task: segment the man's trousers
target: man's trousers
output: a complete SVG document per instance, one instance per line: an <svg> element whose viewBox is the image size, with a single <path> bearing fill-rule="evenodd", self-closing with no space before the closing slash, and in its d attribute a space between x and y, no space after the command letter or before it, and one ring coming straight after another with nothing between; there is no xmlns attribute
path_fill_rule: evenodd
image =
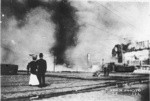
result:
<svg viewBox="0 0 150 101"><path fill-rule="evenodd" d="M37 74L37 75L39 82L39 86L44 86L45 84L45 74Z"/></svg>

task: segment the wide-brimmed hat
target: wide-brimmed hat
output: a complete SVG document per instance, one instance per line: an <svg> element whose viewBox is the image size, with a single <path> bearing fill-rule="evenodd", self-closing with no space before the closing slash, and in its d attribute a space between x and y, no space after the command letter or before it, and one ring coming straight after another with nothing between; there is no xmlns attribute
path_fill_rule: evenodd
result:
<svg viewBox="0 0 150 101"><path fill-rule="evenodd" d="M34 60L37 59L37 55L35 54L29 54L29 56L31 56Z"/></svg>

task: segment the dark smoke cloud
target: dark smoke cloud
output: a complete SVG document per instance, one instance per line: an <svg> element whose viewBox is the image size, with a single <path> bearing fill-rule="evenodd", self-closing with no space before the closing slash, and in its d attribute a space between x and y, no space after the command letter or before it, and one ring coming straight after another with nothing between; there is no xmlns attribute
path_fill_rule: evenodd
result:
<svg viewBox="0 0 150 101"><path fill-rule="evenodd" d="M53 14L52 19L57 26L56 27L56 31L55 35L56 39L57 40L55 45L52 50L53 51L54 51L53 53L56 57L56 64L63 64L66 60L64 59L66 59L64 54L67 48L72 46L76 46L77 38L77 32L79 28L79 27L76 21L76 17L75 12L76 12L75 8L71 6L69 2L66 1L68 0L64 0L62 1L56 5L55 9L54 10L54 16Z"/></svg>
<svg viewBox="0 0 150 101"><path fill-rule="evenodd" d="M49 50L53 45L55 41L53 37L54 31L55 26L53 22L49 19L51 16L47 11L40 7L37 7L26 14L26 20L27 18L25 25L21 27L18 27L18 20L13 16L9 18L5 17L5 15L3 16L7 21L6 26L7 24L7 28L5 27L2 28L2 38L1 42L2 58L2 63L16 64L19 65L19 69L25 69L26 65L30 60L31 59L29 55L30 54L39 54L39 52L40 52L44 53L44 57L47 61L49 65L47 66L51 67L53 61L51 54L49 54ZM2 20L2 24L4 24L3 22Z"/></svg>
<svg viewBox="0 0 150 101"><path fill-rule="evenodd" d="M69 47L76 46L77 39L77 35L76 35L79 28L77 23L76 20L75 12L76 12L75 8L70 5L69 1L65 0L43 0L2 0L2 14L6 15L4 16L6 17L2 19L2 24L3 28L7 28L8 24L7 22L9 18L15 17L15 18L17 21L17 27L21 29L22 28L28 23L28 16L27 18L28 13L29 13L35 9L40 7L43 9L44 9L51 14L53 16L48 19L51 20L56 24L55 27L55 35L54 35L56 40L54 41L56 42L55 45L49 50L54 52L50 52L56 57L56 63L58 64L62 64L65 62L67 62L67 59L65 55L65 52ZM8 49L11 50L11 49L12 48ZM12 52L10 51L9 51L10 53ZM5 59L7 57L6 55Z"/></svg>
<svg viewBox="0 0 150 101"><path fill-rule="evenodd" d="M73 64L75 70L79 70L82 69L87 70L88 65L87 60L87 54L90 53L91 57L91 62L101 62L103 58L107 62L111 62L111 52L113 48L116 44L126 43L126 41L128 40L135 41L141 41L149 39L150 35L149 22L149 2L102 2L98 0L90 1L92 0L29 0L2 0L2 10L2 43L1 47L3 52L2 56L3 60L9 63L15 63L26 64L28 60L28 54L41 52L45 53L45 57L47 57L47 61L51 62L48 67L52 69L53 63L53 54L56 58L56 64L68 63L68 62ZM50 51L52 52L50 55ZM127 40L123 39L126 38Z"/></svg>
<svg viewBox="0 0 150 101"><path fill-rule="evenodd" d="M51 8L52 6L50 4L44 3L39 0L2 0L2 13L9 18L13 16L15 16L16 20L17 18L18 23L18 27L20 27L24 25L25 25L26 19L26 14L31 10L37 7L39 7L39 6L48 8L49 10L53 8Z"/></svg>

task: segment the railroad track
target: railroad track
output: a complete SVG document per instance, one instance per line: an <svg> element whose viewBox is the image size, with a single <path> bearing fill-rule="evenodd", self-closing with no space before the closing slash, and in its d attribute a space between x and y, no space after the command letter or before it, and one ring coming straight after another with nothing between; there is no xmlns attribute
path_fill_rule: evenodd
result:
<svg viewBox="0 0 150 101"><path fill-rule="evenodd" d="M20 91L10 92L10 94L12 94L17 95L15 94L20 93L25 94L30 92L32 94L28 94L31 96L25 95L27 96L15 96L15 98L13 97L3 98L2 96L2 100L10 100L12 101L18 99L31 99L35 97L36 99L47 98L63 95L69 94L80 93L95 91L100 90L105 90L106 88L115 87L121 88L121 87L134 85L137 84L149 84L150 81L148 76L136 76L130 77L112 76L114 77L98 78L100 77L92 78L94 77L89 78L77 77L59 77L62 78L67 78L67 80L71 80L70 84L69 85L74 83L71 81L75 80L75 82L78 81L78 82L81 81L84 83L85 82L89 82L89 84L82 85L82 86L78 84L78 86L70 86L68 87L67 83L66 86L62 88L64 89L59 90L59 88L50 88L46 89L46 88L36 90L32 90L28 91L29 90L24 91ZM91 81L95 81L95 83L92 83L90 84ZM104 81L103 83L99 83L100 81ZM1 93L4 94L8 94L9 96L9 93ZM62 81L61 78L60 81ZM62 84L64 82L63 80ZM54 75L53 77L55 77Z"/></svg>

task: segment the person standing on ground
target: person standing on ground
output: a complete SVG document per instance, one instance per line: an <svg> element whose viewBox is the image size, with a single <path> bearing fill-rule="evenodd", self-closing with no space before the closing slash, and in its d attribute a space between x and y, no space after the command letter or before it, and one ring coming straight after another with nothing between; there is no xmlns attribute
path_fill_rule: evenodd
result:
<svg viewBox="0 0 150 101"><path fill-rule="evenodd" d="M34 55L32 57L33 60L29 63L28 62L27 69L27 70L28 75L30 71L29 84L30 86L35 85L39 85L39 82L36 74L37 68L37 66L36 61L37 57L38 56Z"/></svg>
<svg viewBox="0 0 150 101"><path fill-rule="evenodd" d="M46 60L43 59L43 53L41 53L40 52L39 57L41 59L37 60L37 75L39 82L39 87L41 87L45 86L45 75L47 68L47 64Z"/></svg>
<svg viewBox="0 0 150 101"><path fill-rule="evenodd" d="M107 72L107 68L104 64L103 66L104 76L108 75L106 74Z"/></svg>
<svg viewBox="0 0 150 101"><path fill-rule="evenodd" d="M110 64L108 64L106 68L106 76L109 76L110 68Z"/></svg>

